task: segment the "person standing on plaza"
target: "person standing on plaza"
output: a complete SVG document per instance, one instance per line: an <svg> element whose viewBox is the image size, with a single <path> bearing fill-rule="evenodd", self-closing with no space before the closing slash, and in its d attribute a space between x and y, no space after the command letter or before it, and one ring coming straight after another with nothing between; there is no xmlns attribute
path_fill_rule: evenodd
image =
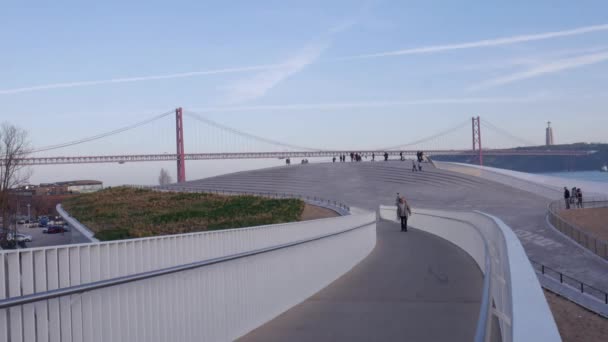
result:
<svg viewBox="0 0 608 342"><path fill-rule="evenodd" d="M570 192L567 187L564 187L564 198L566 206L566 209L570 209L570 196L571 198Z"/></svg>
<svg viewBox="0 0 608 342"><path fill-rule="evenodd" d="M579 208L583 208L583 194L581 189L579 188L577 188L576 199L577 197L577 207Z"/></svg>
<svg viewBox="0 0 608 342"><path fill-rule="evenodd" d="M405 198L401 196L398 201L397 210L398 215L400 219L401 227L401 231L403 232L407 232L407 222L408 218L411 214L411 209Z"/></svg>
<svg viewBox="0 0 608 342"><path fill-rule="evenodd" d="M570 204L575 205L576 203L577 192L577 188L575 187L573 187L570 193L571 197L570 198Z"/></svg>

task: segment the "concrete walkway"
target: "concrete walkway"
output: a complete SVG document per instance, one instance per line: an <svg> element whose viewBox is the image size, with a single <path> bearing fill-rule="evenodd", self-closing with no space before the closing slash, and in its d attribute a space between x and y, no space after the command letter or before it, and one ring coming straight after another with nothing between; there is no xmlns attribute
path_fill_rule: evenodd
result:
<svg viewBox="0 0 608 342"><path fill-rule="evenodd" d="M448 341L469 341L473 339L479 311L482 288L482 274L475 262L467 253L445 240L412 228L406 233L401 232L398 224L381 220L377 229L377 246L369 256L345 275L309 299L247 335L239 341Z"/></svg>
<svg viewBox="0 0 608 342"><path fill-rule="evenodd" d="M480 210L500 218L513 229L520 239L530 258L600 289L608 290L608 263L546 225L546 209L553 190L542 186L534 188L530 182L517 182L510 186L493 179L487 179L475 173L468 174L435 168L428 164L424 164L424 172L410 172L411 164L410 160L403 162L399 161L295 165L243 172L187 182L187 186L209 189L230 189L239 190L295 193L338 200L353 206L373 211L381 204L393 204L396 191L405 194L413 207L419 207L452 210Z"/></svg>

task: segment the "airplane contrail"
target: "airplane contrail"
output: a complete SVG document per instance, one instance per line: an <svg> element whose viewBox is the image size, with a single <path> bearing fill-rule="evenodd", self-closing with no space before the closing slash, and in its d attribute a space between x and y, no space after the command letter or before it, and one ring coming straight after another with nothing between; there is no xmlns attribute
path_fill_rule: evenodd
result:
<svg viewBox="0 0 608 342"><path fill-rule="evenodd" d="M290 64L271 64L267 65L261 65L220 69L188 72L159 75L132 77L118 78L102 80L89 81L69 82L49 84L19 88L5 89L0 90L0 95L14 94L19 93L43 90L89 86L107 84L122 83L168 79L182 78L205 75L232 73L265 70L288 67Z"/></svg>
<svg viewBox="0 0 608 342"><path fill-rule="evenodd" d="M340 58L341 59L360 59L404 55L408 55L432 53L454 50L505 45L577 35L608 30L608 24L582 27L568 30L548 32L536 34L514 36L470 42L452 44L428 46L384 52L379 53L358 55ZM208 70L169 74L119 78L100 80L56 83L25 87L6 89L0 89L0 95L5 95L44 90L90 86L108 84L182 78L207 75L278 69L293 66L289 64L268 64L266 65L260 65Z"/></svg>
<svg viewBox="0 0 608 342"><path fill-rule="evenodd" d="M604 52L600 53L597 53L562 59L541 64L527 70L500 77L483 82L468 88L470 90L476 90L494 87L532 78L562 71L586 66L608 61L608 52Z"/></svg>
<svg viewBox="0 0 608 342"><path fill-rule="evenodd" d="M356 55L342 58L343 59L361 59L383 57L392 56L407 55L424 54L464 49L488 47L515 44L525 42L544 40L563 37L580 35L588 33L604 31L608 30L608 24L588 26L568 30L547 32L543 33L505 37L499 38L460 43L427 46L412 48L383 52L377 53Z"/></svg>

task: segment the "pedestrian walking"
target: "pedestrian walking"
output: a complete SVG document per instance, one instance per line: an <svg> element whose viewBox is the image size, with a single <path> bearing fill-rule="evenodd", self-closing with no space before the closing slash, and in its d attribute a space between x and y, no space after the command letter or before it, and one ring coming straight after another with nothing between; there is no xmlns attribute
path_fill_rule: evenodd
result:
<svg viewBox="0 0 608 342"><path fill-rule="evenodd" d="M372 153L372 160L370 161L375 162L375 153Z"/></svg>
<svg viewBox="0 0 608 342"><path fill-rule="evenodd" d="M570 196L571 198L570 192L567 187L564 187L564 198L566 206L566 209L570 209Z"/></svg>
<svg viewBox="0 0 608 342"><path fill-rule="evenodd" d="M337 162L336 161L336 157L334 156L332 160L333 163Z"/></svg>
<svg viewBox="0 0 608 342"><path fill-rule="evenodd" d="M403 161L404 161L404 159L403 152L400 152L400 160Z"/></svg>
<svg viewBox="0 0 608 342"><path fill-rule="evenodd" d="M412 172L417 172L418 170L416 163L413 159L412 161Z"/></svg>
<svg viewBox="0 0 608 342"><path fill-rule="evenodd" d="M408 218L411 214L411 209L409 205L403 196L402 195L399 199L397 207L397 211L400 221L401 227L401 231L403 232L407 232L407 222Z"/></svg>
<svg viewBox="0 0 608 342"><path fill-rule="evenodd" d="M422 166L420 162L418 162L417 167L418 167L418 171L420 171L421 173L422 169Z"/></svg>
<svg viewBox="0 0 608 342"><path fill-rule="evenodd" d="M579 188L577 188L577 194L576 192L577 202L577 207L579 208L583 208L583 194L581 189Z"/></svg>
<svg viewBox="0 0 608 342"><path fill-rule="evenodd" d="M387 152L385 152L384 155L384 160L387 161L388 161L388 158L389 156Z"/></svg>

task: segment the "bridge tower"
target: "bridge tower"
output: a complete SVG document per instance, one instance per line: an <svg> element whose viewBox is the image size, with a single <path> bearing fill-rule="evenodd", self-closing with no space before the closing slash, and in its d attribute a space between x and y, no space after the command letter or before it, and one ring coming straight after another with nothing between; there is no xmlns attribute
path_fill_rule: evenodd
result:
<svg viewBox="0 0 608 342"><path fill-rule="evenodd" d="M185 166L184 138L183 131L182 108L180 107L176 109L176 140L177 154L177 182L181 183L186 181Z"/></svg>
<svg viewBox="0 0 608 342"><path fill-rule="evenodd" d="M480 166L483 166L483 154L482 147L481 132L481 128L480 117L478 116L476 117L472 117L472 148L473 152L478 151L478 161Z"/></svg>

